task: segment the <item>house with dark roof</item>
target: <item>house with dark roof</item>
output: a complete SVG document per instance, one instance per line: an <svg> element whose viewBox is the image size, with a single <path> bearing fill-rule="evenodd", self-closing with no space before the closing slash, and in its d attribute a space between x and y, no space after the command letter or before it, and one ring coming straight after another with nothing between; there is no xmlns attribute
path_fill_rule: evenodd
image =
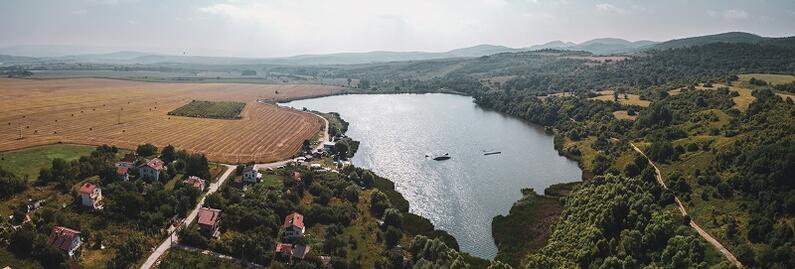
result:
<svg viewBox="0 0 795 269"><path fill-rule="evenodd" d="M293 214L286 215L283 226L284 232L284 236L285 240L295 239L303 236L305 231L304 220L304 216L296 212L291 213Z"/></svg>
<svg viewBox="0 0 795 269"><path fill-rule="evenodd" d="M166 169L164 162L157 158L153 158L155 159L149 160L142 164L138 167L140 176L143 178L149 179L154 181L158 181L160 172Z"/></svg>
<svg viewBox="0 0 795 269"><path fill-rule="evenodd" d="M81 197L81 204L84 206L89 207L93 209L101 209L102 207L101 202L103 198L101 188L93 184L87 182L80 186L79 192Z"/></svg>
<svg viewBox="0 0 795 269"><path fill-rule="evenodd" d="M116 164L117 167L122 167L131 168L135 167L135 163L138 159L138 157L137 153L133 152L132 153L128 153L118 162Z"/></svg>
<svg viewBox="0 0 795 269"><path fill-rule="evenodd" d="M262 175L255 167L254 165L247 165L243 171L243 176L242 181L250 183L254 183L258 182Z"/></svg>
<svg viewBox="0 0 795 269"><path fill-rule="evenodd" d="M79 248L82 243L81 236L80 238L81 233L78 231L64 227L58 226L53 228L52 232L48 238L47 241L48 244L68 254L70 257L74 255L75 251Z"/></svg>
<svg viewBox="0 0 795 269"><path fill-rule="evenodd" d="M202 207L199 211L198 216L198 223L201 230L205 235L213 237L217 236L219 232L219 227L221 214L221 210L206 207Z"/></svg>
<svg viewBox="0 0 795 269"><path fill-rule="evenodd" d="M297 244L293 246L293 250L292 257L295 258L300 259L304 259L311 249L311 247L307 245L303 245Z"/></svg>
<svg viewBox="0 0 795 269"><path fill-rule="evenodd" d="M186 179L182 181L182 183L193 187L198 189L202 191L204 190L206 185L204 180L196 176L191 176Z"/></svg>

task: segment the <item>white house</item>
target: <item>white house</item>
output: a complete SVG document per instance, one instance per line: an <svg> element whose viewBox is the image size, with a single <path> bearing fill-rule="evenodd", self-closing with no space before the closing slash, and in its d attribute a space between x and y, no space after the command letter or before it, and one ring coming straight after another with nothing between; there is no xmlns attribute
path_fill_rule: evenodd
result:
<svg viewBox="0 0 795 269"><path fill-rule="evenodd" d="M140 176L144 178L150 179L154 181L158 181L160 172L166 168L163 161L157 158L148 161L138 167Z"/></svg>
<svg viewBox="0 0 795 269"><path fill-rule="evenodd" d="M80 187L79 192L81 196L81 202L83 206L90 207L93 209L101 209L102 207L101 202L103 198L102 195L101 188L93 184L89 183L85 183Z"/></svg>
<svg viewBox="0 0 795 269"><path fill-rule="evenodd" d="M50 245L67 253L70 257L73 256L75 251L79 248L82 243L79 231L73 230L65 227L57 226L53 228L52 232L47 241L49 245Z"/></svg>
<svg viewBox="0 0 795 269"><path fill-rule="evenodd" d="M302 237L305 231L304 220L304 216L296 212L294 212L286 217L283 225L284 233L284 239L293 239L297 238Z"/></svg>
<svg viewBox="0 0 795 269"><path fill-rule="evenodd" d="M262 176L262 174L258 172L255 168L255 166L251 165L253 166L246 166L246 167L243 172L243 180L244 182L255 183L259 181L259 180Z"/></svg>

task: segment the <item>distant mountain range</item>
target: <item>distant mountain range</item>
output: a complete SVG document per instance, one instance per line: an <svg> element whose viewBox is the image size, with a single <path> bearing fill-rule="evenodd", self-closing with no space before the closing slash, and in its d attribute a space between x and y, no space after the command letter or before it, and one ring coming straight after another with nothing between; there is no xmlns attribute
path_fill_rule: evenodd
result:
<svg viewBox="0 0 795 269"><path fill-rule="evenodd" d="M262 64L285 65L320 65L353 64L399 61L412 61L451 58L478 57L502 53L554 49L584 51L599 55L633 53L657 49L667 49L701 45L720 42L737 43L763 43L788 45L793 42L781 42L793 38L770 38L742 32L730 32L721 34L677 39L659 43L652 41L629 41L617 38L601 38L579 43L555 41L523 48L513 48L502 46L485 44L443 52L429 52L411 51L405 52L383 51L305 55L277 58L257 58L189 56L132 51L120 51L108 52L109 48L84 48L72 46L18 46L0 49L0 53L7 56L0 56L0 63L13 63L51 61L120 64L146 64L169 63L196 64ZM73 54L69 52L81 52Z"/></svg>

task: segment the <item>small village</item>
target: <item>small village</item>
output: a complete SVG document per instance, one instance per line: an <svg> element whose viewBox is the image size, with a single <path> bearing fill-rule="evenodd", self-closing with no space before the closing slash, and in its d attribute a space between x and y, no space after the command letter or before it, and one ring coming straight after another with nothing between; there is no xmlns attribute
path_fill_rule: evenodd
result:
<svg viewBox="0 0 795 269"><path fill-rule="evenodd" d="M409 245L411 237L403 232L402 215L408 208L395 209L385 194L374 188L382 179L365 170L353 167L348 159L359 144L335 130L332 137L324 129L323 134L316 142L306 142L302 154L288 160L265 164L248 163L235 166L209 163L201 154L191 154L169 145L160 150L149 144L140 145L135 151L122 150L111 146L99 146L90 153L97 163L108 163L108 168L99 169L82 181L81 175L62 176L59 160L39 178L74 178L70 180L41 182L39 189L51 189L50 194L37 199L28 199L23 210L17 210L9 218L13 230L40 225L42 217L57 215L55 221L42 227L51 227L40 245L34 242L29 251L44 251L50 247L62 254L51 254L52 266L75 268L138 268L158 268L161 263L170 263L170 252L186 251L252 267L294 266L300 264L312 264L322 268L355 267L370 267L381 259L375 254L384 251L401 263L410 262L401 245ZM126 235L139 234L143 239L118 240L114 233L122 230ZM158 200L165 198L173 202L157 205L146 205L151 198ZM121 251L111 261L104 257L110 249ZM76 194L70 205L69 191L60 195L59 189L68 190ZM77 218L77 221L58 221L63 218ZM126 186L130 192L118 192ZM80 161L70 164L80 166Z"/></svg>

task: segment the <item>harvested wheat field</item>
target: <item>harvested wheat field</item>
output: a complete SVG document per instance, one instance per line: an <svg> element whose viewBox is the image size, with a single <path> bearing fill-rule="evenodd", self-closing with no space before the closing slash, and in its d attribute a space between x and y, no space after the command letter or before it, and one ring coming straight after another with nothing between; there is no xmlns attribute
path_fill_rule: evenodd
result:
<svg viewBox="0 0 795 269"><path fill-rule="evenodd" d="M206 154L210 160L229 163L254 161L263 162L284 159L297 153L305 139L313 137L321 129L321 119L315 115L264 103L257 102L258 99L270 101L331 94L338 88L318 85L299 85L155 83L102 79L76 79L42 80L0 79L0 151L10 150L51 143L110 144L133 149L141 143L152 143L159 147L171 144L178 148ZM239 120L212 119L169 116L168 112L186 104L192 100L229 101L246 102Z"/></svg>

